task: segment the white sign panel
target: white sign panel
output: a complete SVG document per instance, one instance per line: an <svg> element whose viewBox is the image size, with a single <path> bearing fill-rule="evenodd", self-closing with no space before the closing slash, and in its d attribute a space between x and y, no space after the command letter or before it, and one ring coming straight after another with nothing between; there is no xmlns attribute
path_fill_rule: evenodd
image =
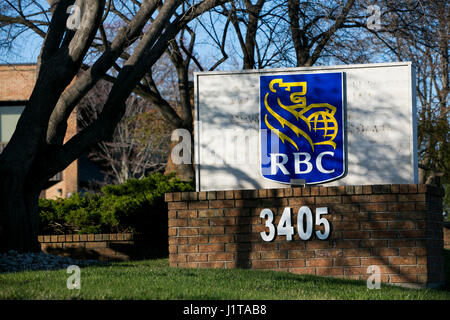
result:
<svg viewBox="0 0 450 320"><path fill-rule="evenodd" d="M289 153L275 153L280 158L270 157L275 163L267 165L264 152L267 145L283 150L288 145L300 151L307 145L319 155L317 160L312 160L312 151L293 153L292 168L296 168L295 173L312 172L318 167L318 174L332 172L331 165L337 149L330 134L326 135L326 130L316 127L320 117L308 116L307 110L329 117L336 110L327 98L340 103L327 92L327 76L341 75L342 83L341 95L343 112L342 123L338 126L342 129L345 166L344 173L322 185L402 184L417 183L417 140L415 90L415 73L411 63L374 64L242 71L236 72L205 72L195 73L195 154L197 191L290 187L289 180L282 176L276 181L270 177L271 172L278 174L294 175L287 165ZM294 121L286 120L269 107L270 101L260 98L266 92L266 99L274 91L273 103L281 106ZM317 142L312 137L318 130L324 132L322 141ZM301 118L312 121L303 123L303 131L292 124L296 121L301 122ZM282 101L288 98L297 105L285 106ZM287 98L274 96L277 91L284 94L288 91ZM263 175L264 166L269 166L267 176ZM276 117L278 121L267 119L267 115ZM290 130L291 135L283 135L284 130ZM264 103L270 113L264 113ZM263 128L268 128L273 132L266 133ZM277 129L271 124L278 124Z"/></svg>

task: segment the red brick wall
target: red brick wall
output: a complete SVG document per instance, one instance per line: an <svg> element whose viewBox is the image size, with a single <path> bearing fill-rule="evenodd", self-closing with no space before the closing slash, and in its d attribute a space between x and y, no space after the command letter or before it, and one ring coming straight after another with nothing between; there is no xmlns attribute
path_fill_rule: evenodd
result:
<svg viewBox="0 0 450 320"><path fill-rule="evenodd" d="M29 65L0 65L0 101L24 101L28 100L32 92L36 78L36 65L33 64Z"/></svg>
<svg viewBox="0 0 450 320"><path fill-rule="evenodd" d="M247 268L276 270L297 273L365 280L370 276L367 269L372 264L381 268L381 280L386 283L414 286L433 286L444 282L443 256L442 251L443 245L442 190L424 185L366 185L362 186L321 187L205 192L166 193L169 211L169 249L171 266L201 268ZM271 209L275 217L274 221L275 229L285 207L292 207L292 224L296 226L298 208L307 205L314 214L316 207L328 207L328 215L323 216L330 222L332 230L328 239L320 240L316 238L306 241L300 240L296 230L292 241L286 241L286 236L278 236L271 242L263 242L260 232L265 231L265 220L259 217L263 208Z"/></svg>

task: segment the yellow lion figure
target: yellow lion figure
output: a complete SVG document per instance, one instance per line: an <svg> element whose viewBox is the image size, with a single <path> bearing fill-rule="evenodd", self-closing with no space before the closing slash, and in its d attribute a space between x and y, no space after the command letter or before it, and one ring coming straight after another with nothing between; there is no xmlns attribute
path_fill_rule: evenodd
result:
<svg viewBox="0 0 450 320"><path fill-rule="evenodd" d="M269 90L275 94L277 89L273 86L278 83L278 87L290 92L292 87L300 87L301 91L291 93L290 100L293 104L289 105L284 105L277 96L278 106L287 111L295 116L297 121L301 120L305 122L310 132L323 131L323 135L324 141L314 142L307 133L292 123L282 117L269 106L267 101L269 92L265 95L264 100L265 106L269 113L276 118L283 128L286 126L292 130L298 137L301 135L308 141L314 151L314 145L331 145L335 150L336 144L334 141L338 131L338 125L334 116L336 111L335 107L327 103L319 103L307 105L306 100L307 82L289 82L285 83L280 79L273 79L269 84ZM293 145L299 150L297 144L289 137L275 128L269 123L266 114L265 119L266 126L279 137L283 143L287 141ZM309 110L322 109L312 113L308 116L306 116Z"/></svg>

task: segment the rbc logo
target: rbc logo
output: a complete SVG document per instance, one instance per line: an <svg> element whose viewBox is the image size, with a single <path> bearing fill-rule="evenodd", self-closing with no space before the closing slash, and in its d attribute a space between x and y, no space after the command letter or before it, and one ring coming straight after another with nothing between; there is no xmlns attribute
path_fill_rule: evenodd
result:
<svg viewBox="0 0 450 320"><path fill-rule="evenodd" d="M315 184L335 180L344 176L346 168L344 137L343 73L318 73L316 74L297 74L260 76L260 111L261 167L263 177L282 183L292 183L296 180L302 179L308 184Z"/></svg>

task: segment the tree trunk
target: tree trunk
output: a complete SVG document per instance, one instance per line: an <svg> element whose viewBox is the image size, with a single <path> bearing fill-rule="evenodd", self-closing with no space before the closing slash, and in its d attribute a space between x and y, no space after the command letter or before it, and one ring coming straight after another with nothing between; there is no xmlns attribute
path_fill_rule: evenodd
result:
<svg viewBox="0 0 450 320"><path fill-rule="evenodd" d="M39 193L26 189L25 179L22 179L12 173L7 173L0 169L1 180L0 181L0 252L5 252L9 250L15 250L19 252L36 252L41 250L38 241L39 218L38 213L38 203Z"/></svg>

